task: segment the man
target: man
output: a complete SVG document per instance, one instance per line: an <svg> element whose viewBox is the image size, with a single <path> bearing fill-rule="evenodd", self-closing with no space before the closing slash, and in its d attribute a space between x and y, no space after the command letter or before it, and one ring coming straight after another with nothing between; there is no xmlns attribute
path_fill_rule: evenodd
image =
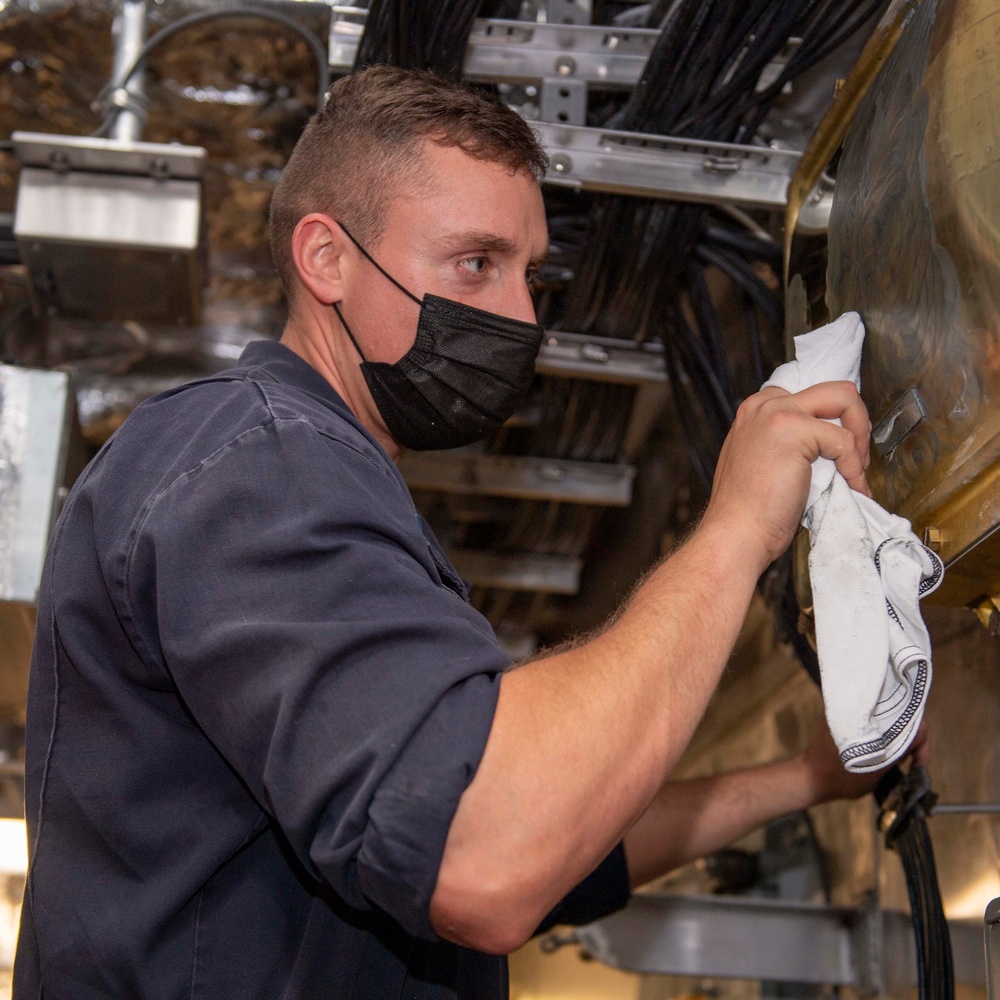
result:
<svg viewBox="0 0 1000 1000"><path fill-rule="evenodd" d="M813 458L831 457L854 487L865 491L869 421L853 385L826 384L792 396L769 389L742 406L721 458L711 503L689 541L650 575L612 623L590 640L513 669L416 510L393 462L403 447L452 447L487 433L509 415L530 378L539 340L528 284L548 245L539 181L545 159L526 123L496 101L425 75L378 67L339 81L296 147L272 203L273 252L289 298L289 320L281 343L252 343L234 370L157 397L139 408L80 478L53 535L43 584L28 709L27 796L31 861L15 977L15 997L499 998L506 994L505 958L547 920L587 920L623 904L630 889L779 815L837 795L861 794L873 780L847 777L825 737L793 761L696 782L663 784L693 732L733 645L759 573L788 546L802 511Z"/></svg>

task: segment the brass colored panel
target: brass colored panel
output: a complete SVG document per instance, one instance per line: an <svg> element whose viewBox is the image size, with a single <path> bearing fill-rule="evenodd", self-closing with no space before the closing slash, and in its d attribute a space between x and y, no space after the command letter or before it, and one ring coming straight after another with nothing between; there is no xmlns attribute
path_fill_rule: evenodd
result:
<svg viewBox="0 0 1000 1000"><path fill-rule="evenodd" d="M936 601L963 604L1000 593L1000 331L1000 117L996 113L996 94L1000 81L1000 9L993 0L926 0L916 9L854 117L844 143L830 225L828 291L831 316L853 309L861 313L868 331L862 369L863 393L876 426L914 389L926 414L886 455L874 457L869 476L875 496L890 509L910 519L919 535L928 527L939 530L939 549L949 571Z"/></svg>
<svg viewBox="0 0 1000 1000"><path fill-rule="evenodd" d="M821 121L801 158L788 187L785 224L784 263L785 285L790 284L789 260L792 241L800 212L819 184L823 173L841 145L858 107L898 40L921 0L892 0L861 53L855 66L836 94L833 102Z"/></svg>
<svg viewBox="0 0 1000 1000"><path fill-rule="evenodd" d="M945 578L939 589L927 598L928 603L956 606L977 605L1000 594L994 584L1000 567L1000 463L982 473L963 490L954 494L934 514L934 531L938 539L939 553L950 561Z"/></svg>

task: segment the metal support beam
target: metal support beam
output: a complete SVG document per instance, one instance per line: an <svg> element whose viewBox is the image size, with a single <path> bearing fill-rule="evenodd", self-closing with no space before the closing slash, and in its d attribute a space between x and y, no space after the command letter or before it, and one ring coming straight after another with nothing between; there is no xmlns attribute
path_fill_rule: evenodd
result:
<svg viewBox="0 0 1000 1000"><path fill-rule="evenodd" d="M698 976L761 979L770 981L854 985L858 978L852 962L852 932L859 922L857 911L759 899L716 897L687 897L644 893L633 896L628 906L614 915L576 930L575 937L586 953L608 965L637 972Z"/></svg>
<svg viewBox="0 0 1000 1000"><path fill-rule="evenodd" d="M550 77L577 80L594 89L628 89L637 83L660 34L658 29L590 25L586 23L563 23L559 16L545 23L498 19L475 19L463 67L464 77L473 81L517 84L536 83ZM367 14L365 9L347 6L332 6L330 43L330 68L333 73L345 73L351 70ZM777 76L787 58L786 52L761 72L761 85ZM567 3L571 15L581 7Z"/></svg>
<svg viewBox="0 0 1000 1000"><path fill-rule="evenodd" d="M411 452L404 453L399 463L399 468L411 489L431 489L447 493L502 496L517 498L612 506L626 506L630 503L635 469L630 466L528 457L501 456L462 452Z"/></svg>
<svg viewBox="0 0 1000 1000"><path fill-rule="evenodd" d="M766 147L721 143L604 129L535 123L551 163L545 182L575 188L698 202L718 202L776 208L785 206L789 181L801 155L795 151Z"/></svg>
<svg viewBox="0 0 1000 1000"><path fill-rule="evenodd" d="M547 331L536 362L536 370L539 374L633 385L665 384L666 376L662 346L658 344L637 344L633 341L563 332Z"/></svg>
<svg viewBox="0 0 1000 1000"><path fill-rule="evenodd" d="M909 915L862 908L855 909L745 897L691 897L642 892L634 896L625 910L574 931L571 937L587 954L611 966L635 972L850 986L870 994L894 997L917 982L912 926ZM985 985L982 924L950 922L957 982L975 986Z"/></svg>
<svg viewBox="0 0 1000 1000"><path fill-rule="evenodd" d="M575 557L521 553L500 554L486 551L458 550L450 549L447 555L460 576L474 585L499 589L570 595L578 592L582 560Z"/></svg>

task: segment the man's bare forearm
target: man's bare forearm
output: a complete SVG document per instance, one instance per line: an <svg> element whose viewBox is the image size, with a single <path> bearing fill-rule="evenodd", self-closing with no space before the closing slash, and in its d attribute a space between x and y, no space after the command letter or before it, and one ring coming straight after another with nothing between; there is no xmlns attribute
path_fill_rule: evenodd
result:
<svg viewBox="0 0 1000 1000"><path fill-rule="evenodd" d="M873 791L884 772L847 773L823 719L818 719L809 742L802 752L785 760L696 779L667 782L623 840L633 889L693 860L712 853L781 816L835 799L856 799ZM927 760L927 732L921 726L908 751L919 764Z"/></svg>
<svg viewBox="0 0 1000 1000"><path fill-rule="evenodd" d="M590 642L526 665L502 678L496 714L481 763L453 818L430 910L431 924L444 938L482 950L507 952L526 940L549 909L589 872L645 812L692 735L733 646L759 573L788 546L805 503L812 461L820 454L834 460L851 485L863 489L869 421L854 385L830 382L792 395L769 389L743 403L721 453L711 500L701 524L685 545L650 576L615 622ZM843 428L826 421L835 416L843 420Z"/></svg>
<svg viewBox="0 0 1000 1000"><path fill-rule="evenodd" d="M611 628L585 645L527 664L505 676L489 741L477 774L462 799L451 828L434 901L477 882L476 894L493 885L497 908L515 899L522 916L512 921L526 937L549 909L593 868L646 809L687 744L723 669L744 617L761 565L760 553L741 547L740 539L707 525L651 575ZM440 934L481 947L485 944L459 926L437 926Z"/></svg>
<svg viewBox="0 0 1000 1000"><path fill-rule="evenodd" d="M666 783L643 815L625 836L624 843L631 885L636 888L681 866L720 849L779 817L815 804L817 797L816 782L800 756L787 760L703 778Z"/></svg>

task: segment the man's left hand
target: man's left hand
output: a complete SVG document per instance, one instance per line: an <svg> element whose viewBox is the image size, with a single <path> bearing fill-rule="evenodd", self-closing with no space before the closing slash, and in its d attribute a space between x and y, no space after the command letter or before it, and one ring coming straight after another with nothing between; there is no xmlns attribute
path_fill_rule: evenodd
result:
<svg viewBox="0 0 1000 1000"><path fill-rule="evenodd" d="M881 778L889 768L867 773L853 773L845 770L825 721L822 717L817 722L809 743L800 756L801 763L808 773L814 792L814 804L840 799L855 799L873 791ZM906 753L917 765L926 766L929 753L927 728L926 723L922 723Z"/></svg>

